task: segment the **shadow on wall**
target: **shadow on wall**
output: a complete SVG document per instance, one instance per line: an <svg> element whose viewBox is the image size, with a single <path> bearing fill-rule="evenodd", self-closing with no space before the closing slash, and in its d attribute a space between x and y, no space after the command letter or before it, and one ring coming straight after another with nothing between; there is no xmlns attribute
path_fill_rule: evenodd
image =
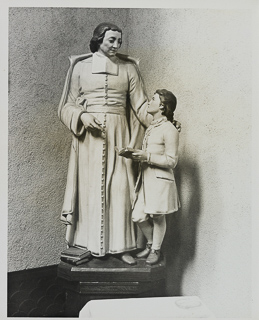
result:
<svg viewBox="0 0 259 320"><path fill-rule="evenodd" d="M181 159L181 161L175 170L175 177L181 203L181 207L178 212L168 215L167 220L167 230L162 249L166 257L166 291L168 296L182 296L182 282L185 271L189 263L195 258L197 229L200 212L200 201L201 197L199 179L199 169L196 163L187 159Z"/></svg>

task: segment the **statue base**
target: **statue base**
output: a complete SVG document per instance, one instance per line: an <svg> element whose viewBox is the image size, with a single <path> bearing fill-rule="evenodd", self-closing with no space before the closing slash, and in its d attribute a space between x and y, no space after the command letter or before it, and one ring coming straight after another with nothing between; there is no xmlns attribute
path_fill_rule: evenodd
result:
<svg viewBox="0 0 259 320"><path fill-rule="evenodd" d="M106 256L103 258L93 258L87 263L77 266L62 262L58 265L58 277L62 279L63 285L66 291L66 316L73 317L77 317L81 309L88 301L98 299L134 298L139 297L157 297L165 296L165 261L163 257L158 264L151 266L147 265L144 259L138 259L136 265L128 265L115 256Z"/></svg>

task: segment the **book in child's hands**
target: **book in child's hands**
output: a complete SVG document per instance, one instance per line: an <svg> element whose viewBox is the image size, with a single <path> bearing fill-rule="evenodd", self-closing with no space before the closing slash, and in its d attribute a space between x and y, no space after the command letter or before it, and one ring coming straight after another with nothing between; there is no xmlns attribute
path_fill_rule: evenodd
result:
<svg viewBox="0 0 259 320"><path fill-rule="evenodd" d="M137 152L137 150L132 148L127 147L123 148L121 148L115 147L115 149L120 157L121 156L122 156L126 158L132 158L132 153Z"/></svg>

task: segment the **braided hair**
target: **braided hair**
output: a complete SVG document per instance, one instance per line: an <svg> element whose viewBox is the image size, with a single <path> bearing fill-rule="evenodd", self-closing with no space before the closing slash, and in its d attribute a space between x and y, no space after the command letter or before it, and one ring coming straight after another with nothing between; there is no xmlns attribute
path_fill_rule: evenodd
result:
<svg viewBox="0 0 259 320"><path fill-rule="evenodd" d="M169 121L172 122L174 121L174 112L176 108L177 102L177 100L173 93L165 89L159 89L154 93L157 93L159 95L161 103L161 107L160 108L162 112L162 115L166 116Z"/></svg>

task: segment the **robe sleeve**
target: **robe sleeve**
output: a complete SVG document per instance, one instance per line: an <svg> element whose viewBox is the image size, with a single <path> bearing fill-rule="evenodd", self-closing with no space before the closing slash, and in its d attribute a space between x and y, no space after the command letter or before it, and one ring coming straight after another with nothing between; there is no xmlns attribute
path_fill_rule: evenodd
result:
<svg viewBox="0 0 259 320"><path fill-rule="evenodd" d="M145 130L149 125L152 120L152 116L147 113L148 100L147 96L145 92L144 85L139 72L138 67L131 63L128 66L128 75L129 87L128 91L131 110L130 117L131 141L130 139L129 147L140 149L141 147Z"/></svg>
<svg viewBox="0 0 259 320"><path fill-rule="evenodd" d="M164 136L165 150L164 154L157 154L151 153L150 155L149 164L164 168L169 168L173 169L176 167L178 160L178 155L179 137L179 133L176 128L172 125L166 127L166 131L164 132Z"/></svg>
<svg viewBox="0 0 259 320"><path fill-rule="evenodd" d="M129 82L129 93L130 103L132 107L133 111L140 122L147 128L152 120L152 116L147 113L148 101L148 99L145 91L143 82L141 78L140 72L134 64L129 64L128 66Z"/></svg>
<svg viewBox="0 0 259 320"><path fill-rule="evenodd" d="M76 136L80 136L84 132L84 128L83 124L80 119L81 114L86 111L82 105L76 103L78 96L79 98L80 80L80 63L77 63L73 69L71 78L70 83L65 85L69 85L69 89L66 102L61 110L59 117L63 124L67 126L69 130L73 132Z"/></svg>

